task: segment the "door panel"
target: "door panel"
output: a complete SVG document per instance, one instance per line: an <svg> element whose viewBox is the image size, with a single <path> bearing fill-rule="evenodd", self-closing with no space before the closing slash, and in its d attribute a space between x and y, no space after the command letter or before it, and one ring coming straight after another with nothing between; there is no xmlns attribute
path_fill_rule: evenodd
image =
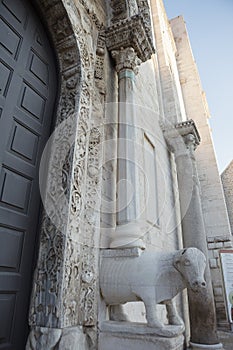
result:
<svg viewBox="0 0 233 350"><path fill-rule="evenodd" d="M40 158L46 141L49 137L55 102L57 84L55 62L53 52L45 31L38 16L28 0L0 0L0 349L9 350L19 350L24 349L27 335L27 320L32 278L32 273L35 251L35 246L40 206L40 196L38 182L38 175Z"/></svg>

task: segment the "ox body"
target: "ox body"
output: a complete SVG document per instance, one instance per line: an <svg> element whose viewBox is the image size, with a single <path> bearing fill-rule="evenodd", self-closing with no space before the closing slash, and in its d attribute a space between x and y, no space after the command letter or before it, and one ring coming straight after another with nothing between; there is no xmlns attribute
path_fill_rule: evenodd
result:
<svg viewBox="0 0 233 350"><path fill-rule="evenodd" d="M168 318L170 324L180 325L183 323L176 310L175 304L172 299L181 291L187 287L197 292L202 288L205 288L206 284L204 278L204 274L206 263L205 255L198 248L189 248L169 253L150 252L144 251L140 256L134 257L102 258L100 281L101 292L106 304L113 306L112 319L117 320L125 320L125 316L123 315L121 305L127 302L139 301L143 301L145 305L148 325L152 327L161 327L163 326L157 317L156 305L162 303L167 306Z"/></svg>

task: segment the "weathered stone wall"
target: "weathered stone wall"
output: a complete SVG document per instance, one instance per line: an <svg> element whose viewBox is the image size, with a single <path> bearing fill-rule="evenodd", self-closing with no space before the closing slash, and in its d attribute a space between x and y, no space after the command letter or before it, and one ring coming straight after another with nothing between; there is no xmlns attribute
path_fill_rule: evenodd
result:
<svg viewBox="0 0 233 350"><path fill-rule="evenodd" d="M141 143L144 151L142 154L142 165L145 164L146 149L144 143L144 136L149 137L150 141L154 147L155 152L156 172L156 177L155 179L158 199L157 208L159 218L157 223L145 237L148 246L152 249L156 250L171 251L179 248L178 243L176 217L174 210L174 204L173 183L171 165L170 155L167 148L160 125L160 122L163 118L160 111L159 104L159 97L157 93L159 83L156 79L154 62L151 60L142 65L136 78L135 104L138 111L136 118L136 122L141 130L138 142ZM141 195L145 202L148 200L145 185L141 187ZM146 209L144 215L148 221L147 215ZM149 202L147 206L154 205ZM150 174L145 174L148 179ZM156 208L154 208L155 215L156 217Z"/></svg>
<svg viewBox="0 0 233 350"><path fill-rule="evenodd" d="M230 163L221 175L222 185L223 183L223 188L226 204L227 209L228 213L231 230L231 234L233 234L233 161L230 162Z"/></svg>
<svg viewBox="0 0 233 350"><path fill-rule="evenodd" d="M176 52L176 48L174 40L164 7L162 0L155 1L151 1L152 16L154 28L154 34L156 42L156 47L158 55L158 65L162 95L165 121L172 123L186 120L186 116L183 102L181 89L179 80L179 76L175 56Z"/></svg>

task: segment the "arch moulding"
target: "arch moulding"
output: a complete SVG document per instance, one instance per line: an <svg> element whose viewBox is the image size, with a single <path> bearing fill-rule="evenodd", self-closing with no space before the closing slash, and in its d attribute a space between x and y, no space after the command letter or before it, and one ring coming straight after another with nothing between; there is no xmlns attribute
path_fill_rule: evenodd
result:
<svg viewBox="0 0 233 350"><path fill-rule="evenodd" d="M100 143L100 131L95 128L90 129L91 93L93 89L94 61L94 56L86 44L80 15L72 0L68 3L61 0L32 0L36 7L49 33L57 58L60 84L55 115L55 131L63 121L67 128L54 137L52 153L57 155L50 159L48 180L46 186L46 195L49 199L50 213L43 212L40 229L38 261L35 269L29 316L29 324L31 329L26 349L53 348L62 349L66 346L64 342L67 336L75 339L74 344L81 341L86 342L82 329L83 326L95 326L97 321L96 272L97 259L94 246L95 232L89 236L89 245L84 242L85 232L80 231L80 221L85 219L85 211L88 206L85 202L85 195L88 190L87 171L88 155L92 150L92 144L97 150ZM67 198L67 206L59 206L54 198L54 188L58 199L59 194ZM61 171L62 184L58 187L54 180L57 171ZM59 222L61 217L65 221L60 228L53 224ZM97 31L101 30L101 25L96 19L95 24ZM100 157L96 150L90 160ZM82 0L80 0L80 5L86 11ZM61 163L60 158L64 158L65 154L65 162ZM55 138L59 137L58 143ZM73 140L72 145L69 140Z"/></svg>

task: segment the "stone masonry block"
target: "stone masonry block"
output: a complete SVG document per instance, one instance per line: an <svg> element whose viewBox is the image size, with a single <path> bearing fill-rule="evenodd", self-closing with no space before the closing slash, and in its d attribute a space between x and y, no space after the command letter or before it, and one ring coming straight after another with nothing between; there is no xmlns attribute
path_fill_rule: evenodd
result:
<svg viewBox="0 0 233 350"><path fill-rule="evenodd" d="M226 241L228 242L224 242L224 248L232 248L232 242L230 241Z"/></svg>
<svg viewBox="0 0 233 350"><path fill-rule="evenodd" d="M224 299L223 295L219 295L221 296L214 296L215 302L217 303L221 303L225 300Z"/></svg>
<svg viewBox="0 0 233 350"><path fill-rule="evenodd" d="M208 249L215 249L215 243L208 243Z"/></svg>
<svg viewBox="0 0 233 350"><path fill-rule="evenodd" d="M222 296L223 295L223 291L221 287L218 287L214 288L214 295L217 296Z"/></svg>
<svg viewBox="0 0 233 350"><path fill-rule="evenodd" d="M117 333L111 332L100 332L99 341L99 348L102 350L116 349L119 350L145 350L143 349L152 350L156 349L161 350L183 350L184 339L183 335L179 335L175 337L170 338L162 337L154 335L146 334L137 334L129 332L125 332L124 327L125 326L121 326L121 330Z"/></svg>
<svg viewBox="0 0 233 350"><path fill-rule="evenodd" d="M209 259L210 268L213 269L218 267L217 264L217 259Z"/></svg>
<svg viewBox="0 0 233 350"><path fill-rule="evenodd" d="M223 242L217 242L215 245L216 249L217 247L218 249L223 247Z"/></svg>
<svg viewBox="0 0 233 350"><path fill-rule="evenodd" d="M217 250L213 250L213 254L214 258L219 258L219 251Z"/></svg>

